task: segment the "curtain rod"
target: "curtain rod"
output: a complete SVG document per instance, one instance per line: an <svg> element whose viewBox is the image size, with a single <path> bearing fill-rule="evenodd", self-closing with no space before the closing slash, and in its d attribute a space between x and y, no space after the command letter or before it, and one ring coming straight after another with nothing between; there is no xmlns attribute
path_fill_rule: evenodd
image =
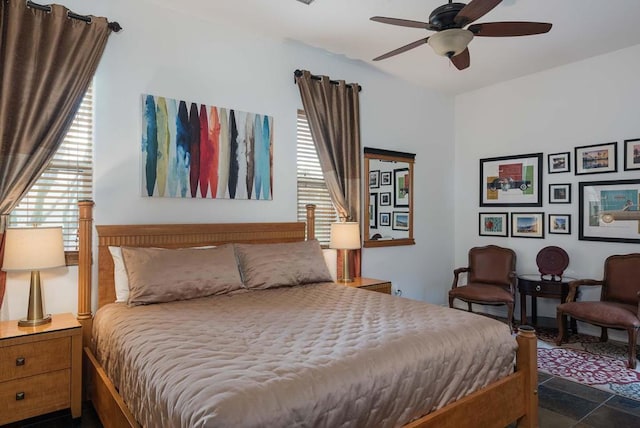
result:
<svg viewBox="0 0 640 428"><path fill-rule="evenodd" d="M51 6L38 4L31 1L27 0L26 5L31 8L51 13ZM76 19L90 24L92 21L91 17L74 13L75 12L68 11L67 14L69 18ZM119 23L114 21L108 23L108 28L117 33L122 30L122 28Z"/></svg>
<svg viewBox="0 0 640 428"><path fill-rule="evenodd" d="M297 77L301 77L303 73L301 69L296 69L294 72L294 76ZM313 75L312 73L311 78L314 80L321 80L323 76ZM331 80L328 81L332 84L339 84L339 81L329 79ZM358 92L362 92L362 87L358 84L357 83ZM347 87L351 88L353 86L349 85ZM295 83L295 78L294 81Z"/></svg>

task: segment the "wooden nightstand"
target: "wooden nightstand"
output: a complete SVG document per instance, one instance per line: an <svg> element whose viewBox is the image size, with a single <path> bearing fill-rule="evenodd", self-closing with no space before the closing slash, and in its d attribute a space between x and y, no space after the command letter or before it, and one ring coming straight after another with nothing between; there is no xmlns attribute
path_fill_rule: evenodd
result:
<svg viewBox="0 0 640 428"><path fill-rule="evenodd" d="M389 281L367 278L359 277L348 283L342 282L337 283L347 285L349 286L379 292L387 294L391 294L392 290L392 285Z"/></svg>
<svg viewBox="0 0 640 428"><path fill-rule="evenodd" d="M17 321L0 322L0 425L9 423L71 407L72 418L81 417L82 337L81 326L71 313L52 316L52 323L34 327L18 327Z"/></svg>

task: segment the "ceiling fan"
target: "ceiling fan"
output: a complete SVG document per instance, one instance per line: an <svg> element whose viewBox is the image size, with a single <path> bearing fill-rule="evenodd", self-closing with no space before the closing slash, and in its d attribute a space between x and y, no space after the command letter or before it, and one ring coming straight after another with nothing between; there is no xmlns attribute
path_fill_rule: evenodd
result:
<svg viewBox="0 0 640 428"><path fill-rule="evenodd" d="M372 59L376 61L385 59L425 44L429 44L439 56L447 56L457 69L462 70L468 68L470 64L470 57L468 45L475 36L494 37L506 37L532 35L547 33L552 27L551 23L528 22L494 22L469 25L486 14L498 5L503 0L471 0L468 4L453 2L449 0L448 4L442 5L431 12L428 23L424 22L385 17L375 16L369 19L376 22L407 27L420 28L437 32L430 36L411 43Z"/></svg>

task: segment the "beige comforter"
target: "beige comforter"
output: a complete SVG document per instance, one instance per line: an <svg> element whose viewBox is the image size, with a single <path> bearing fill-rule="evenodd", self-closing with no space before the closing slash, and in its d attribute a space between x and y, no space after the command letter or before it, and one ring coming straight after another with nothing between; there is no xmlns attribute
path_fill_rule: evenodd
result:
<svg viewBox="0 0 640 428"><path fill-rule="evenodd" d="M147 427L388 427L402 425L511 373L517 345L507 325L485 317L429 304L334 284L316 284L296 287L244 292L185 301L133 307L112 303L98 310L94 323L94 343L98 359L141 425Z"/></svg>

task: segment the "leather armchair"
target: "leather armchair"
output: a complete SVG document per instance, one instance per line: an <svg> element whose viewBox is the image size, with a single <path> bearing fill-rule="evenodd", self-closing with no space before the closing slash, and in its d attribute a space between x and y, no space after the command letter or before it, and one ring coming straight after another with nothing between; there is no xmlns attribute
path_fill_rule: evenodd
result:
<svg viewBox="0 0 640 428"><path fill-rule="evenodd" d="M508 310L508 322L511 329L512 325L515 299L516 281L515 267L516 263L516 255L513 250L493 245L482 247L474 247L469 250L469 262L467 267L455 269L452 287L449 293L449 305L452 309L455 298L467 302L469 312L472 312L472 304L493 305L506 305ZM467 272L467 285L458 285L459 275L463 272Z"/></svg>
<svg viewBox="0 0 640 428"><path fill-rule="evenodd" d="M566 302L557 307L557 320L559 332L556 342L559 346L564 339L564 335L567 316L601 327L600 341L608 341L608 328L626 330L628 334L629 352L628 367L636 368L636 345L640 328L640 253L633 254L609 256L605 261L603 281L587 279L573 281L569 284L570 289ZM580 286L601 286L601 296L599 301L575 301L576 294Z"/></svg>

